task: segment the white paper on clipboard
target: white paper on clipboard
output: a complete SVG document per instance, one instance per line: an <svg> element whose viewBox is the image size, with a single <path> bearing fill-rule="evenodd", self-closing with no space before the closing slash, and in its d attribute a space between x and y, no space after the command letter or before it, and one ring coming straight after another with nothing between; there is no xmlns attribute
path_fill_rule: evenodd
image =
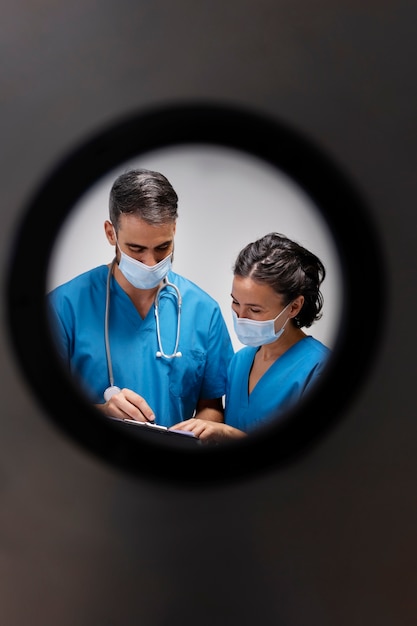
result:
<svg viewBox="0 0 417 626"><path fill-rule="evenodd" d="M164 426L152 423L153 422L142 422L126 418L120 421L138 426L145 427L153 429L170 433L174 433L195 438L197 438L193 432L168 428Z"/></svg>

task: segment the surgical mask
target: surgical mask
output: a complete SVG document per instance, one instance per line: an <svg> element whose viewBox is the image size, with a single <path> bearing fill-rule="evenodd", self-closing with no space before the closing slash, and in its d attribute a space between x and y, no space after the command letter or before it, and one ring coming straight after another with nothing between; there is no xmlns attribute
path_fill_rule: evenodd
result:
<svg viewBox="0 0 417 626"><path fill-rule="evenodd" d="M171 268L172 253L170 254L155 265L149 266L129 256L120 250L118 245L121 257L119 263L119 268L124 276L135 288L142 289L151 289L157 286L167 275Z"/></svg>
<svg viewBox="0 0 417 626"><path fill-rule="evenodd" d="M289 303L274 319L262 321L253 320L248 318L238 318L236 312L232 309L234 329L239 340L242 344L253 347L257 347L274 342L281 336L289 319L287 319L281 329L277 332L275 332L275 321L281 316L291 303Z"/></svg>

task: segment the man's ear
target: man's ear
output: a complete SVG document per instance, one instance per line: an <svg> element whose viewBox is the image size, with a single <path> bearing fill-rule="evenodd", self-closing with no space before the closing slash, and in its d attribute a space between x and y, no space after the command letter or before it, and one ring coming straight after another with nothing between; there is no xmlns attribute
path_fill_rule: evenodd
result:
<svg viewBox="0 0 417 626"><path fill-rule="evenodd" d="M112 246L116 246L116 240L115 231L112 223L108 220L106 220L104 224L104 228L107 239Z"/></svg>

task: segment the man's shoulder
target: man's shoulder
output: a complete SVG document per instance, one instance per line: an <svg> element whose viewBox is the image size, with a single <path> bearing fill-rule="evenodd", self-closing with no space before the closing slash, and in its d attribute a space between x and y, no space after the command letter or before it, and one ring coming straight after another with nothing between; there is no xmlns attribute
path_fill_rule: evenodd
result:
<svg viewBox="0 0 417 626"><path fill-rule="evenodd" d="M73 299L84 294L84 296L88 293L93 291L96 292L101 291L105 286L108 269L106 265L102 265L81 273L61 284L55 287L49 291L48 295L51 300L57 303L68 298Z"/></svg>
<svg viewBox="0 0 417 626"><path fill-rule="evenodd" d="M192 295L196 296L199 301L204 301L211 304L216 307L219 306L216 300L206 291L200 286L194 282L184 276L171 271L168 276L168 279L176 285L180 291L181 295L187 297L187 295Z"/></svg>
<svg viewBox="0 0 417 626"><path fill-rule="evenodd" d="M108 269L106 265L101 265L81 273L71 278L52 289L51 292L58 291L70 291L73 289L78 289L84 286L88 286L97 283L102 283L107 274Z"/></svg>

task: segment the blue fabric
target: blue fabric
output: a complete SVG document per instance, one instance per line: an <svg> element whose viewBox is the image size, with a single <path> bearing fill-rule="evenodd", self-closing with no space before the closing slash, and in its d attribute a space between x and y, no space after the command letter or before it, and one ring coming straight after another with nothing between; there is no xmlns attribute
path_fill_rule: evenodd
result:
<svg viewBox="0 0 417 626"><path fill-rule="evenodd" d="M182 295L182 310L179 348L183 357L170 359L155 357L158 349L154 309L153 305L146 318L142 319L128 296L112 276L111 283L109 334L115 386L131 389L144 397L156 415L156 423L168 426L192 417L198 400L218 398L225 395L227 367L233 354L233 347L218 304L194 283L170 271L168 279L177 285ZM109 386L104 333L107 267L103 265L89 271L54 289L48 296L52 317L52 323L56 329L58 351L74 377L80 377L79 383L93 403L103 403L103 391ZM168 288L161 292L159 311L162 345L164 351L169 355L174 349L177 324L177 299Z"/></svg>
<svg viewBox="0 0 417 626"><path fill-rule="evenodd" d="M249 374L258 348L245 347L236 352L229 366L227 387L225 403L225 423L244 431L249 432L256 427L267 423L281 415L307 392L322 373L330 352L329 348L311 336L306 336L294 345L274 362L258 382L249 396L248 389Z"/></svg>

